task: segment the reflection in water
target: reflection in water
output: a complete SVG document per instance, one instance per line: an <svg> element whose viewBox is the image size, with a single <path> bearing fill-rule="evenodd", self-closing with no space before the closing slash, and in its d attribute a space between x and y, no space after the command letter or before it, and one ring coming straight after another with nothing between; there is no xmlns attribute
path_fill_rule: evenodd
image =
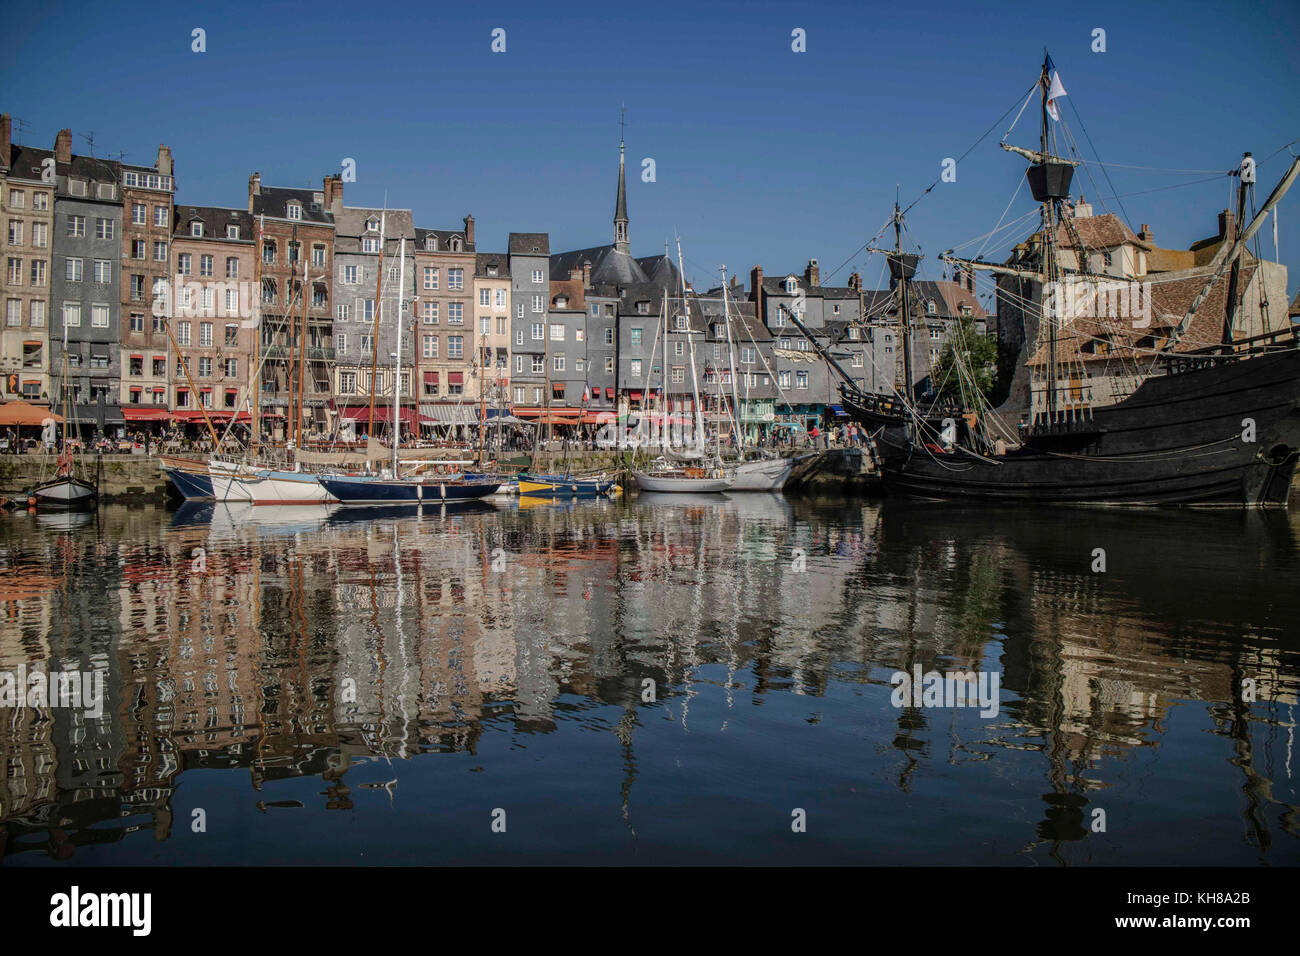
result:
<svg viewBox="0 0 1300 956"><path fill-rule="evenodd" d="M0 708L0 846L5 864L72 859L81 863L735 862L1005 863L1295 863L1299 855L1294 737L1298 668L1297 518L1277 515L1123 511L978 511L891 501L821 505L762 496L642 497L638 500L402 510L188 505L176 512L106 507L97 523L51 526L24 514L0 518L0 669L104 670L108 694L102 715L46 706ZM891 674L921 670L994 670L1002 676L1001 711L989 720L970 709L891 706ZM495 807L509 813L507 836L488 828ZM807 810L808 833L791 833L792 809ZM1106 572L1092 572L1095 548L1105 549Z"/></svg>

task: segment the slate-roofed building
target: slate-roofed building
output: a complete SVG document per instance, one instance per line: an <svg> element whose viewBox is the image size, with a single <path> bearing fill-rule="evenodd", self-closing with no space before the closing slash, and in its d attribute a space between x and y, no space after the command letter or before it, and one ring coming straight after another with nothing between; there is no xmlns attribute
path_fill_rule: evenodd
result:
<svg viewBox="0 0 1300 956"><path fill-rule="evenodd" d="M280 440L292 434L294 425L288 419L291 397L296 408L299 389L295 364L306 312L305 360L302 382L302 428L307 431L332 431L333 323L331 292L335 216L342 210L343 188L340 176L325 176L321 189L263 186L260 173L253 173L248 182L248 212L260 221L261 323L259 338L262 365L260 407L263 433Z"/></svg>
<svg viewBox="0 0 1300 956"><path fill-rule="evenodd" d="M54 150L55 187L50 298L59 322L58 334L51 336L51 365L56 380L62 378L64 326L66 330L68 364L67 386L71 397L74 428L88 435L96 432L116 434L124 423L121 407L121 297L122 219L121 163L72 153L71 130L63 129L57 134ZM169 241L164 236L151 251L154 261L167 268Z"/></svg>
<svg viewBox="0 0 1300 956"><path fill-rule="evenodd" d="M431 424L443 426L467 426L477 422L477 349L474 316L474 276L477 268L474 217L466 215L462 230L416 229L416 253L417 285L415 290L420 342L415 365L421 396L420 417Z"/></svg>
<svg viewBox="0 0 1300 956"><path fill-rule="evenodd" d="M511 300L514 311L511 321L513 369L511 379L511 389L516 415L537 420L542 416L546 400L544 393L546 383L545 364L546 359L545 334L547 308L550 294L550 261L549 236L545 233L510 233L508 243L511 280Z"/></svg>
<svg viewBox="0 0 1300 956"><path fill-rule="evenodd" d="M121 277L120 294L122 373L119 397L125 421L157 432L165 426L168 397L168 363L173 351L164 321L167 304L175 305L168 294L171 270L180 271L174 254L161 260L152 255L154 248L167 246L172 241L175 183L172 152L166 145L159 145L153 167L124 164L120 167L122 191Z"/></svg>
<svg viewBox="0 0 1300 956"><path fill-rule="evenodd" d="M490 416L499 411L508 411L510 398L509 391L511 368L511 312L510 308L511 282L508 254L477 252L475 258L474 289L475 314L477 324L478 374L474 397L480 401L480 407L488 407Z"/></svg>
<svg viewBox="0 0 1300 956"><path fill-rule="evenodd" d="M197 426L203 422L204 410L219 430L234 418L251 423L251 375L254 365L257 311L255 221L247 209L178 205L172 209L172 247L176 284L171 320L177 344L171 370L172 391L185 402L172 411L173 420ZM129 394L123 411L128 421L156 421L159 376L167 385L167 351L147 344L124 348L124 390Z"/></svg>
<svg viewBox="0 0 1300 956"><path fill-rule="evenodd" d="M417 340L413 308L416 280L416 233L411 210L341 206L334 217L333 302L334 388L338 410L344 420L355 422L354 434L367 434L372 393L376 404L375 419L380 426L391 421L396 366L399 289L406 308L403 318L401 394L402 418L408 431L415 429L416 376L411 373L419 359L413 346Z"/></svg>
<svg viewBox="0 0 1300 956"><path fill-rule="evenodd" d="M58 379L52 374L49 338L53 312L51 308L51 241L54 210L53 151L11 143L12 121L8 114L0 115L0 207L3 211L6 238L4 271L0 275L0 302L5 312L0 332L0 368L4 401L22 399L34 404L58 403Z"/></svg>

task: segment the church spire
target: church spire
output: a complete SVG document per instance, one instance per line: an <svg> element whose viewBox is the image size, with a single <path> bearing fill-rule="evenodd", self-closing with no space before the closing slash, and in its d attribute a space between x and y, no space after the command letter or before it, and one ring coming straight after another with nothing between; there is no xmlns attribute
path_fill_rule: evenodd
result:
<svg viewBox="0 0 1300 956"><path fill-rule="evenodd" d="M615 248L622 252L629 253L628 224L625 179L625 146L623 136L625 109L623 106L620 118L620 145L618 188L614 221L614 228Z"/></svg>

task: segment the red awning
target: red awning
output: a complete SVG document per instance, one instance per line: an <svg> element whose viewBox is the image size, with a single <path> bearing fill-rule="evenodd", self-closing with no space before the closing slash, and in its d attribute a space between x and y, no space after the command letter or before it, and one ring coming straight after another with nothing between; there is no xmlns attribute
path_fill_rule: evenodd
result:
<svg viewBox="0 0 1300 956"><path fill-rule="evenodd" d="M581 424L602 424L613 423L618 420L612 411L584 411L581 416Z"/></svg>
<svg viewBox="0 0 1300 956"><path fill-rule="evenodd" d="M342 420L365 422L370 422L370 411L369 406L357 406L344 409L341 414ZM383 423L390 422L392 418L392 408L388 405L376 405L374 419L375 423ZM400 411L400 420L408 424L415 425L417 421L415 409L403 407Z"/></svg>
<svg viewBox="0 0 1300 956"><path fill-rule="evenodd" d="M614 400L614 387L606 387L605 391L607 400Z"/></svg>
<svg viewBox="0 0 1300 956"><path fill-rule="evenodd" d="M448 385L464 385L464 374L461 372L449 372L448 379Z"/></svg>
<svg viewBox="0 0 1300 956"><path fill-rule="evenodd" d="M229 409L208 409L207 418L214 421L227 422L233 417L238 422L248 422L252 419L247 411L241 411L236 415L234 411ZM187 423L203 422L205 417L202 410L184 410L173 412L171 416L176 422ZM124 413L128 410L124 409Z"/></svg>
<svg viewBox="0 0 1300 956"><path fill-rule="evenodd" d="M551 385L553 395L565 395L565 385L562 383L557 383Z"/></svg>
<svg viewBox="0 0 1300 956"><path fill-rule="evenodd" d="M629 398L634 401L640 401L644 394L640 391L631 391L629 394Z"/></svg>
<svg viewBox="0 0 1300 956"><path fill-rule="evenodd" d="M122 411L125 421L129 422L152 421L166 421L171 419L171 414L168 410L160 408L139 408L123 407Z"/></svg>
<svg viewBox="0 0 1300 956"><path fill-rule="evenodd" d="M436 371L427 371L423 373L423 380L425 384L434 385L439 384L439 373Z"/></svg>

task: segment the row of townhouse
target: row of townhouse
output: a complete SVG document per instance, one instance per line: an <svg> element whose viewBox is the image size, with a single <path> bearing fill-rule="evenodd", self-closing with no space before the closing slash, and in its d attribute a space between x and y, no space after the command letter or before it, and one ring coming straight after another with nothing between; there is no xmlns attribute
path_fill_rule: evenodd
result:
<svg viewBox="0 0 1300 956"><path fill-rule="evenodd" d="M51 151L11 143L9 116L0 117L0 194L8 235L0 357L5 371L5 397L61 406L65 393L78 421L111 434L119 427L259 420L264 436L285 437L296 408L308 433L333 434L342 423L388 422L395 404L406 427L475 425L485 411L576 426L651 407L693 414L697 400L713 420L732 415L755 434L783 420L820 421L836 403L838 381L790 318L796 315L860 388L887 393L901 386L901 347L894 294L863 289L856 273L845 286L822 285L816 259L800 273L768 276L756 265L746 289L737 280L702 293L688 287L669 253L639 258L632 254L622 142L611 244L553 253L547 232L511 232L505 252L478 251L472 215L457 229L419 228L411 210L345 206L342 178L326 175L319 188L267 186L253 173L243 208L178 204L173 156L164 144L150 167L73 154L71 131L61 130ZM921 389L954 320L984 317L968 275L953 282L916 283L912 368Z"/></svg>

